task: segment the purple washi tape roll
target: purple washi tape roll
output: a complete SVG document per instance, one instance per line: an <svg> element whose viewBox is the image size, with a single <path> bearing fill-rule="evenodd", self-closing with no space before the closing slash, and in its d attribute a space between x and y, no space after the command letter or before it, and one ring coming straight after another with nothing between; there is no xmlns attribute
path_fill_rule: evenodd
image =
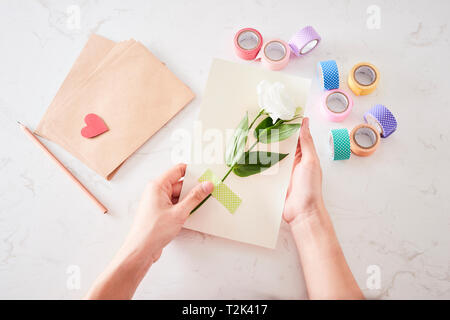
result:
<svg viewBox="0 0 450 320"><path fill-rule="evenodd" d="M294 34L289 42L289 45L292 51L296 56L300 56L305 55L314 49L318 45L321 40L320 36L315 30L312 26L307 26Z"/></svg>
<svg viewBox="0 0 450 320"><path fill-rule="evenodd" d="M367 123L372 125L377 128L380 133L381 137L386 138L392 134L397 128L397 122L394 116L389 109L387 109L384 105L378 104L374 106L368 111L364 114L364 118Z"/></svg>

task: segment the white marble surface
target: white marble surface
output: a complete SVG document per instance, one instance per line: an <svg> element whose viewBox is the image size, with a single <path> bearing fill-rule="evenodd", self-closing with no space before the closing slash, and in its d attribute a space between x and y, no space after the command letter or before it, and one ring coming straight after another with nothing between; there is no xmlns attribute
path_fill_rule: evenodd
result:
<svg viewBox="0 0 450 320"><path fill-rule="evenodd" d="M450 111L448 89L449 51L448 1L180 1L26 1L2 0L0 8L0 298L65 299L80 298L113 255L127 232L144 185L170 166L171 134L178 127L190 129L197 114L211 59L215 57L236 61L231 45L232 37L239 27L250 26L258 28L264 36L288 39L295 29L308 24L315 26L324 39L314 54L291 62L285 72L308 77L315 77L315 65L319 60L336 59L345 78L354 63L365 59L378 66L382 76L379 87L374 94L356 99L354 111L344 123L336 125L324 122L317 111L318 88L315 82L307 112L311 118L313 134L323 167L325 199L350 266L367 297L384 299L401 298L449 299L450 132ZM96 32L114 40L139 39L196 92L197 98L146 144L125 164L113 181L106 182L53 143L47 145L110 207L111 215L103 216L72 184L17 128L16 119L35 127L91 32ZM160 261L153 266L135 295L137 299L199 298L252 298L301 299L307 297L298 257L288 226L282 224L276 251L259 248L184 230L178 238L166 248ZM345 162L332 162L328 159L327 132L332 127L352 127L361 121L362 114L375 103L388 104L399 119L399 131L381 143L379 150L370 158L353 158ZM367 289L367 267L376 264L381 271L381 289ZM369 15L366 11L371 4L380 8L380 29L369 29L366 24ZM77 290L67 286L68 272L73 265L80 267L81 287ZM80 29L76 29L76 20L67 26L67 9L71 4L80 7Z"/></svg>

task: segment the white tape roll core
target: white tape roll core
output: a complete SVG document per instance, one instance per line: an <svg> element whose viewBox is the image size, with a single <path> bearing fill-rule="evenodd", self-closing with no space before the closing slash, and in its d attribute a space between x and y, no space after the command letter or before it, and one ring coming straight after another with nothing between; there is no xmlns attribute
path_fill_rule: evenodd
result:
<svg viewBox="0 0 450 320"><path fill-rule="evenodd" d="M347 97L342 93L338 92L335 92L327 96L326 103L326 105L328 109L334 113L341 113L348 109L349 103L349 101Z"/></svg>
<svg viewBox="0 0 450 320"><path fill-rule="evenodd" d="M366 117L366 122L371 125L375 127L380 134L381 135L385 134L377 119L371 114L366 114L365 119Z"/></svg>
<svg viewBox="0 0 450 320"><path fill-rule="evenodd" d="M249 50L253 49L257 47L260 41L258 35L251 31L243 31L238 37L238 41L237 39L238 44L241 48L245 50Z"/></svg>
<svg viewBox="0 0 450 320"><path fill-rule="evenodd" d="M377 143L378 137L376 133L370 128L366 127L362 127L362 128L357 129L354 135L354 140L357 145L362 148L367 149L371 148Z"/></svg>
<svg viewBox="0 0 450 320"><path fill-rule="evenodd" d="M316 47L318 43L318 40L312 40L303 47L300 51L301 54L303 55L307 53Z"/></svg>
<svg viewBox="0 0 450 320"><path fill-rule="evenodd" d="M271 41L265 46L264 51L265 56L269 59L273 61L279 61L283 59L286 55L287 54L285 46L281 43L277 41Z"/></svg>
<svg viewBox="0 0 450 320"><path fill-rule="evenodd" d="M334 141L333 136L331 133L329 136L329 144L330 156L331 160L334 160Z"/></svg>
<svg viewBox="0 0 450 320"><path fill-rule="evenodd" d="M375 71L371 67L366 65L362 65L357 68L354 73L354 77L356 81L357 82L361 85L366 86L368 86L372 84L376 81L377 76Z"/></svg>

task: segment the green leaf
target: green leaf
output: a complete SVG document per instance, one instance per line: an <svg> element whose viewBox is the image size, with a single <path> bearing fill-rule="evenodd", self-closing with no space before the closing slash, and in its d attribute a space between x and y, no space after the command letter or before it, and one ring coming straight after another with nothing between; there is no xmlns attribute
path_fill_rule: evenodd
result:
<svg viewBox="0 0 450 320"><path fill-rule="evenodd" d="M254 134L255 138L258 138L258 133L265 129L273 126L274 125L271 117L266 117L268 118L263 119L254 130Z"/></svg>
<svg viewBox="0 0 450 320"><path fill-rule="evenodd" d="M236 129L232 138L229 144L227 145L225 153L225 163L230 167L241 158L245 150L245 146L247 141L249 128L248 121L248 114L246 113L245 117L241 121Z"/></svg>
<svg viewBox="0 0 450 320"><path fill-rule="evenodd" d="M254 152L250 152L246 151L244 155L238 162L233 169L233 171L237 176L244 177L250 176L261 172L269 168L286 157L289 154L282 154L263 151Z"/></svg>
<svg viewBox="0 0 450 320"><path fill-rule="evenodd" d="M262 120L255 129L253 133L255 138L258 139L260 135L264 133L265 130L274 126L274 124L272 119L269 115L268 117ZM279 123L279 122L283 120L278 119L275 124Z"/></svg>
<svg viewBox="0 0 450 320"><path fill-rule="evenodd" d="M255 128L254 135L260 142L268 144L273 142L282 141L290 137L300 128L300 124L287 124L282 120L278 120L274 125L270 117L269 117L265 119Z"/></svg>

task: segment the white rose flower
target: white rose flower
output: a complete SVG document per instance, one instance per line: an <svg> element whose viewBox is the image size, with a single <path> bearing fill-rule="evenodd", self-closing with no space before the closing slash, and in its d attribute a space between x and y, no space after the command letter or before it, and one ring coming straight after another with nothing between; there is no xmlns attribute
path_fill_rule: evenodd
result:
<svg viewBox="0 0 450 320"><path fill-rule="evenodd" d="M295 117L296 108L295 104L291 96L287 92L285 85L280 82L271 83L263 79L257 86L258 102L261 109L265 110L269 115L272 119L274 124L278 119L285 120L290 120Z"/></svg>

